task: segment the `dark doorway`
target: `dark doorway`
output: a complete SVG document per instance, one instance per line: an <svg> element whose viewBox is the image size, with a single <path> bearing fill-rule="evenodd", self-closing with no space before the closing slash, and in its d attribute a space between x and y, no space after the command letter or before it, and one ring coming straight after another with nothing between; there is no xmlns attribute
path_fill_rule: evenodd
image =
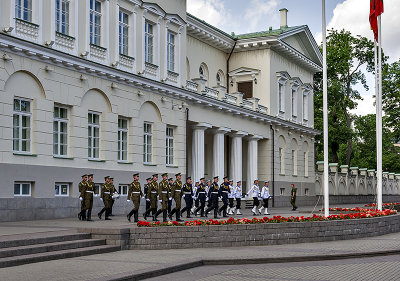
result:
<svg viewBox="0 0 400 281"><path fill-rule="evenodd" d="M243 97L245 99L254 97L253 96L253 81L249 81L245 82L239 82L238 85L238 91L244 94Z"/></svg>

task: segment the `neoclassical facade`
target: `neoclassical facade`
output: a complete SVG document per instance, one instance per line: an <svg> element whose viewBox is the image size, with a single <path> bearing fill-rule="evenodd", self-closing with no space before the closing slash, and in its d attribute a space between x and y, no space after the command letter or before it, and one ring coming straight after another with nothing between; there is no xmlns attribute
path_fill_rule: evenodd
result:
<svg viewBox="0 0 400 281"><path fill-rule="evenodd" d="M273 181L274 201L283 206L290 191L290 182L297 185L300 198L315 199L314 137L318 132L314 130L312 81L314 73L321 71L321 53L307 26L287 27L287 9L282 9L280 27L250 34L230 35L187 13L185 0L157 1L125 0L4 0L1 5L0 19L0 173L2 180L0 186L0 201L8 220L35 218L62 217L74 215L78 207L78 184L82 173L94 173L98 189L105 175L114 176L116 185L122 195L126 195L133 172L140 172L143 185L145 178L154 173L179 173L191 176L195 180L227 175L236 181L241 179L248 190L254 179ZM118 208L126 208L126 200L121 200ZM32 214L21 211L33 209L41 210Z"/></svg>

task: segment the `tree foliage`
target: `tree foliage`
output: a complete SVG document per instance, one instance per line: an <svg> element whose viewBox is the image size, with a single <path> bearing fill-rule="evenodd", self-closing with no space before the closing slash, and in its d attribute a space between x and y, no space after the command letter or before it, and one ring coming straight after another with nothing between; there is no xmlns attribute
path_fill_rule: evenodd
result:
<svg viewBox="0 0 400 281"><path fill-rule="evenodd" d="M390 65L385 65L383 69L383 98L382 96L383 109L387 118L387 125L393 132L396 142L400 141L400 60Z"/></svg>

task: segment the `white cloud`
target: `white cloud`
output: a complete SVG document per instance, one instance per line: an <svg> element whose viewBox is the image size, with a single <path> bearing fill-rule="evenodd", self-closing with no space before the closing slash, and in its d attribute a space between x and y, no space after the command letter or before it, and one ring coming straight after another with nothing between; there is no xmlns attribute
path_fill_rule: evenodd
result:
<svg viewBox="0 0 400 281"><path fill-rule="evenodd" d="M251 0L251 2L246 9L244 15L244 19L246 19L246 26L247 30L244 32L254 32L256 28L260 25L260 21L264 21L267 16L272 17L270 16L276 17L277 15L276 13L277 7L280 1L276 0Z"/></svg>

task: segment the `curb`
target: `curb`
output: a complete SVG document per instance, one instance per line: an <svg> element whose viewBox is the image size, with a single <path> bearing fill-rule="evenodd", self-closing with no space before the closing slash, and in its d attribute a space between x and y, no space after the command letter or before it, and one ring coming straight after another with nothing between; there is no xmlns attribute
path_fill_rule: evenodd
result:
<svg viewBox="0 0 400 281"><path fill-rule="evenodd" d="M396 250L368 252L357 252L341 254L335 254L307 256L286 257L272 258L261 258L227 259L215 260L217 259L205 260L201 259L172 264L169 264L164 267L159 266L150 271L146 269L135 272L128 273L123 273L98 279L94 279L90 281L132 281L148 279L193 268L203 266L226 265L262 264L279 263L289 263L326 260L334 260L380 256L384 256L400 254L400 248Z"/></svg>

